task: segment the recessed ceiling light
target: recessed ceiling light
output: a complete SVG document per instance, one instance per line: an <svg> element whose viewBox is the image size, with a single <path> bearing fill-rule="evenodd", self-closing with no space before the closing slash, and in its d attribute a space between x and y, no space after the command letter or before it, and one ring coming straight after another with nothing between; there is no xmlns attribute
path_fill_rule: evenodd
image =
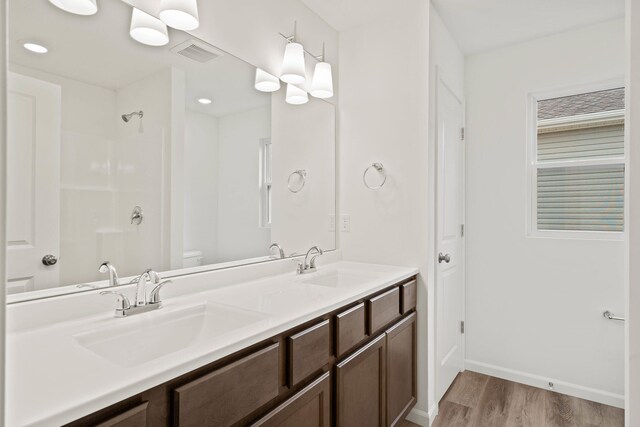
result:
<svg viewBox="0 0 640 427"><path fill-rule="evenodd" d="M207 98L202 98L198 99L198 102L204 105L208 105L212 103L212 100Z"/></svg>
<svg viewBox="0 0 640 427"><path fill-rule="evenodd" d="M46 53L49 51L46 47L39 44L30 42L27 42L22 45L25 49L35 53L42 54Z"/></svg>

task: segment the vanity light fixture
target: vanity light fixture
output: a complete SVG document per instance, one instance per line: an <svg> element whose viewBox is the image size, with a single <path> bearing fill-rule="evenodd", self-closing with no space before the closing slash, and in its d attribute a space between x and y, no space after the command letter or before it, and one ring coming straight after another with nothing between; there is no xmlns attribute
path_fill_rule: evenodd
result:
<svg viewBox="0 0 640 427"><path fill-rule="evenodd" d="M333 97L333 86L331 65L324 60L325 54L325 48L323 43L323 51L321 56L316 58L319 62L316 64L312 81L310 94L316 98L325 99Z"/></svg>
<svg viewBox="0 0 640 427"><path fill-rule="evenodd" d="M97 0L49 0L51 4L67 12L79 15L94 15L97 11Z"/></svg>
<svg viewBox="0 0 640 427"><path fill-rule="evenodd" d="M157 18L142 11L136 8L132 8L132 13L130 29L130 36L135 40L143 44L151 46L161 46L165 45L169 42L169 38L167 26Z"/></svg>
<svg viewBox="0 0 640 427"><path fill-rule="evenodd" d="M199 98L198 101L199 103L204 105L208 105L212 103L212 100L207 98Z"/></svg>
<svg viewBox="0 0 640 427"><path fill-rule="evenodd" d="M48 48L42 45L36 43L30 42L25 42L23 45L24 48L29 51L35 53L39 54L43 54L48 52Z"/></svg>
<svg viewBox="0 0 640 427"><path fill-rule="evenodd" d="M198 13L197 0L160 0L159 17L166 25L179 30L187 31L196 29L199 25L199 17Z"/></svg>
<svg viewBox="0 0 640 427"><path fill-rule="evenodd" d="M280 80L276 77L270 74L259 68L256 68L255 81L255 89L262 92L272 92L276 91L280 89Z"/></svg>
<svg viewBox="0 0 640 427"><path fill-rule="evenodd" d="M287 84L286 98L286 102L293 105L300 105L304 104L308 102L308 95L306 91L292 84Z"/></svg>

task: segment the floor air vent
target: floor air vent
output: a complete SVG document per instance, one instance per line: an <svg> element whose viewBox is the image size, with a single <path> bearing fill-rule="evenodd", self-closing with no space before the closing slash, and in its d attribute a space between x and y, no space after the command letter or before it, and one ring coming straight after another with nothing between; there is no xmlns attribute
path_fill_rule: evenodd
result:
<svg viewBox="0 0 640 427"><path fill-rule="evenodd" d="M184 57L201 63L205 63L223 55L223 52L199 40L190 39L171 48L171 51Z"/></svg>

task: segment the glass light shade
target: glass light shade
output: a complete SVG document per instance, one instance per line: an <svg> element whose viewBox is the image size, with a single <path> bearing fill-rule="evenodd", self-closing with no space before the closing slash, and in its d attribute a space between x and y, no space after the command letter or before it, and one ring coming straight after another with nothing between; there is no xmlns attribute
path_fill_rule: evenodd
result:
<svg viewBox="0 0 640 427"><path fill-rule="evenodd" d="M80 15L94 15L97 11L97 5L96 0L49 0L52 4L61 9L67 12Z"/></svg>
<svg viewBox="0 0 640 427"><path fill-rule="evenodd" d="M136 8L133 8L132 13L130 31L130 36L135 40L141 43L151 46L161 46L166 45L169 41L168 31L167 27L162 21Z"/></svg>
<svg viewBox="0 0 640 427"><path fill-rule="evenodd" d="M300 105L304 104L308 102L308 96L307 92L292 84L288 84L286 94L286 102L293 105Z"/></svg>
<svg viewBox="0 0 640 427"><path fill-rule="evenodd" d="M173 28L185 31L193 30L199 27L199 18L198 13L197 0L160 0L159 17L165 24Z"/></svg>
<svg viewBox="0 0 640 427"><path fill-rule="evenodd" d="M288 43L286 47L282 67L281 80L286 83L299 85L305 83L306 79L305 70L306 72L303 46L298 43Z"/></svg>
<svg viewBox="0 0 640 427"><path fill-rule="evenodd" d="M311 87L310 93L313 97L324 99L333 97L333 86L331 65L325 62L321 62L316 64Z"/></svg>
<svg viewBox="0 0 640 427"><path fill-rule="evenodd" d="M272 92L276 91L280 89L280 80L276 77L262 70L263 69L256 68L255 83L255 87L258 91L267 92Z"/></svg>

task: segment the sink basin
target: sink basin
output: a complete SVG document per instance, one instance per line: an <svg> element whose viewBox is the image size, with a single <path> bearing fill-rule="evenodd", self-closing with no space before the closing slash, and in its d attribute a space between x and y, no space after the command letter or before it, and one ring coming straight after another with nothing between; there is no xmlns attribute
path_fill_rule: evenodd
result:
<svg viewBox="0 0 640 427"><path fill-rule="evenodd" d="M78 343L86 349L111 362L123 366L134 366L184 349L196 344L201 337L205 337L209 340L216 337L235 332L239 329L263 320L266 315L226 306L202 303L193 306L168 309L162 308L157 311L120 319L111 319L112 325L83 332L74 336Z"/></svg>
<svg viewBox="0 0 640 427"><path fill-rule="evenodd" d="M294 283L282 284L280 283L266 287L259 292L248 295L244 295L239 299L237 293L233 292L229 295L223 296L219 296L218 300L228 304L233 303L242 307L248 310L271 314L288 313L299 308L304 309L325 299L332 293L331 289L314 285L298 282Z"/></svg>
<svg viewBox="0 0 640 427"><path fill-rule="evenodd" d="M337 271L324 274L320 272L314 273L302 283L318 286L334 288L339 288L353 286L357 286L370 280L369 278L362 275Z"/></svg>

